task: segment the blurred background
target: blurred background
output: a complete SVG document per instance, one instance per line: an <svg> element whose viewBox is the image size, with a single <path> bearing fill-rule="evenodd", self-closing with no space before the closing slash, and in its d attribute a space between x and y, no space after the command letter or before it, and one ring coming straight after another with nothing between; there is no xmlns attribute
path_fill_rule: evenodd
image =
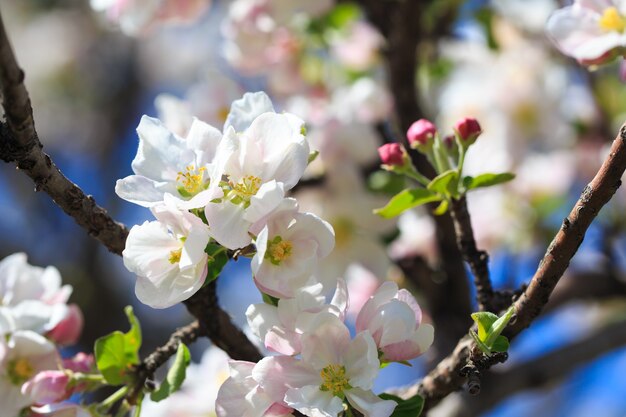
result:
<svg viewBox="0 0 626 417"><path fill-rule="evenodd" d="M115 180L129 176L138 141L135 130L142 114L161 118L171 130L184 137L194 115L221 129L231 102L247 91L265 90L273 98L276 109L293 112L306 120L309 141L321 152L295 193L302 206L334 224L338 247L322 267L323 273L348 279L353 314L383 279L392 279L413 291L436 330L435 346L411 367L394 364L381 371L376 391L414 382L449 352L469 326L473 300L471 279L452 282L441 272L450 261L436 243L436 223L426 210L413 210L392 221L371 214L404 186L403 179L378 169L377 146L403 136L402 104L388 87L391 28L355 3L325 1L271 0L151 0L23 0L2 2L0 9L30 93L40 140L59 168L117 220L131 226L153 218L148 210L119 199L114 192ZM547 0L441 1L425 2L416 24L424 31L416 46L403 52L416 59L415 84L403 86L418 97L417 115L435 121L441 134L451 134L454 121L463 116L477 117L485 132L467 155L467 174L512 171L518 175L513 182L469 195L469 208L479 248L488 250L494 286L512 291L531 278L550 240L586 184L594 176L626 114L625 68L618 63L590 72L559 53L544 34L545 22L559 2ZM621 188L593 225L543 316L513 342L509 361L493 370L501 379L501 390L486 386L479 398L455 393L429 414L435 416L626 416L626 348L573 358L550 378L521 377L523 370L611 323L626 319L626 188ZM139 303L134 294L134 277L123 267L121 258L110 253L75 224L46 195L34 192L31 180L6 163L0 166L0 259L14 252L27 252L31 265L55 265L74 290L72 300L83 309L86 325L79 349L90 350L96 337L127 326L122 307L132 303L144 329L144 353L165 342L175 328L191 321L183 305L157 311ZM240 326L245 327L245 307L260 300L246 258L229 264L218 282L220 302ZM208 342L194 345L194 359L198 361Z"/></svg>

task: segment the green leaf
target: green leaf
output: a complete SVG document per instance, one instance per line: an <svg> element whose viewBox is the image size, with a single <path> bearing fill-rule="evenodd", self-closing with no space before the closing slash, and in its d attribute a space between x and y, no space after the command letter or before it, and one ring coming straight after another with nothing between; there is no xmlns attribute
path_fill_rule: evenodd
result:
<svg viewBox="0 0 626 417"><path fill-rule="evenodd" d="M476 177L467 176L463 178L463 184L467 190L484 187L492 186L504 183L510 181L515 178L515 174L511 173L499 173L501 174L485 173L487 174L482 174Z"/></svg>
<svg viewBox="0 0 626 417"><path fill-rule="evenodd" d="M218 244L214 243L208 243L205 249L205 252L208 256L207 275L204 286L205 285L213 281L217 278L228 261L228 257L226 249L222 246Z"/></svg>
<svg viewBox="0 0 626 417"><path fill-rule="evenodd" d="M490 347L492 347L494 342L508 324L508 323L512 317L515 310L512 305L505 313L494 322L489 330L487 337L484 341Z"/></svg>
<svg viewBox="0 0 626 417"><path fill-rule="evenodd" d="M142 343L142 336L140 324L138 320L134 314L132 306L126 306L124 310L131 326L130 330L124 334L124 350L128 363L134 364L138 364L140 360L138 352Z"/></svg>
<svg viewBox="0 0 626 417"><path fill-rule="evenodd" d="M476 322L478 329L478 336L480 340L484 342L486 339L493 324L498 320L498 316L496 314L489 312L476 312L471 314L472 319Z"/></svg>
<svg viewBox="0 0 626 417"><path fill-rule="evenodd" d="M269 305L276 306L278 305L279 299L279 298L274 297L265 293L262 293L262 298L264 302L265 303Z"/></svg>
<svg viewBox="0 0 626 417"><path fill-rule="evenodd" d="M125 382L126 378L126 372L128 364L125 347L125 336L121 331L116 331L96 340L94 350L97 367L107 382L112 385L119 385Z"/></svg>
<svg viewBox="0 0 626 417"><path fill-rule="evenodd" d="M428 184L427 188L432 191L446 195L451 195L455 190L457 183L458 174L456 170L449 170L442 173L436 177Z"/></svg>
<svg viewBox="0 0 626 417"><path fill-rule="evenodd" d="M416 188L414 189L407 189L402 191L393 197L385 207L374 210L374 213L386 218L392 218L411 208L428 203L442 200L441 196L434 192L423 188Z"/></svg>
<svg viewBox="0 0 626 417"><path fill-rule="evenodd" d="M444 214L447 212L449 205L449 204L448 200L442 200L440 204L438 206L433 212L435 215L439 216Z"/></svg>
<svg viewBox="0 0 626 417"><path fill-rule="evenodd" d="M391 416L392 417L417 417L421 414L424 404L424 399L420 395L416 395L406 400L399 397L391 394L384 393L379 395L380 398L384 400L390 400L394 401L398 404L395 409Z"/></svg>
<svg viewBox="0 0 626 417"><path fill-rule="evenodd" d="M487 355L491 355L491 351L490 347L489 347L483 343L477 334L472 330L470 330L469 333L470 335L474 340L476 344L483 353Z"/></svg>
<svg viewBox="0 0 626 417"><path fill-rule="evenodd" d="M359 8L355 4L347 3L341 3L334 7L328 16L327 21L330 26L336 28L342 28L350 22L358 18L360 13Z"/></svg>
<svg viewBox="0 0 626 417"><path fill-rule="evenodd" d="M150 396L151 400L158 402L166 398L180 388L186 376L186 370L190 362L191 357L188 349L185 344L180 343L178 347L175 359L173 365L169 370L166 377L157 390L153 391Z"/></svg>
<svg viewBox="0 0 626 417"><path fill-rule="evenodd" d="M491 348L492 352L504 352L508 351L509 346L509 342L507 338L503 335L499 335L495 340Z"/></svg>

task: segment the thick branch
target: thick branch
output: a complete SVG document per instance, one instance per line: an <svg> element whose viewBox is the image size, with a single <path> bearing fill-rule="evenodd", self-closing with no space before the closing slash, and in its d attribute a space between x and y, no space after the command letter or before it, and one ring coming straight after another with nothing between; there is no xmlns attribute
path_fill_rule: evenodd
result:
<svg viewBox="0 0 626 417"><path fill-rule="evenodd" d="M529 285L522 295L515 303L516 318L504 332L511 339L528 326L538 316L542 309L548 302L552 291L565 271L580 244L588 227L599 211L611 198L621 183L621 178L626 168L626 125L621 128L619 135L614 141L609 155L592 181L585 189L569 216L565 219L562 226L546 253ZM470 349L474 343L466 336L460 341L452 354L445 359L418 384L413 389L421 394L426 399L426 408L430 408L450 393L461 388L465 380L460 374L461 370L467 363L470 357Z"/></svg>
<svg viewBox="0 0 626 417"><path fill-rule="evenodd" d="M81 189L66 178L43 151L35 129L32 109L28 93L23 83L24 75L16 61L0 14L0 89L2 93L6 119L6 123L0 123L0 159L9 162L16 162L18 167L33 179L37 190L43 190L70 216L92 236L96 238L115 254L121 255L124 248L128 231L123 225L113 220L104 209L97 205L91 196L86 196ZM208 337L233 358L254 361L259 360L261 356L257 349L233 323L227 313L218 307L214 294L214 283L201 290L185 302L189 310L199 321L202 333Z"/></svg>
<svg viewBox="0 0 626 417"><path fill-rule="evenodd" d="M135 382L127 397L130 404L135 404L137 397L143 388L147 380L152 378L157 369L168 361L176 352L180 343L187 345L198 339L201 335L201 326L197 320L188 325L177 329L171 336L166 344L158 348L143 360L137 367L135 371Z"/></svg>
<svg viewBox="0 0 626 417"><path fill-rule="evenodd" d="M464 196L458 200L453 200L451 207L451 214L454 224L457 240L457 244L462 254L464 259L469 265L473 274L477 295L478 306L481 311L489 311L493 310L492 301L494 294L488 268L488 254L484 251L478 250L475 241L466 199Z"/></svg>

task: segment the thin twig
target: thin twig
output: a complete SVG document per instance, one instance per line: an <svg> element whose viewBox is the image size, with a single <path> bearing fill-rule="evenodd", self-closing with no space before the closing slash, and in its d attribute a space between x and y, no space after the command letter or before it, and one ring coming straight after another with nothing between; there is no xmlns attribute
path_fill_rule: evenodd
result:
<svg viewBox="0 0 626 417"><path fill-rule="evenodd" d="M43 190L71 217L92 236L96 238L115 254L121 255L125 246L128 230L121 224L113 220L104 209L97 205L92 197L85 195L81 189L66 178L43 151L35 128L33 114L28 93L23 83L24 75L15 58L0 13L0 86L7 123L0 122L0 159L9 162L16 162L18 169L22 170L33 179L37 190ZM189 310L199 321L203 334L208 336L217 345L233 358L253 361L262 358L258 350L232 322L229 316L214 302L209 301L209 296L207 286L185 302ZM219 331L211 331L214 322L219 324Z"/></svg>
<svg viewBox="0 0 626 417"><path fill-rule="evenodd" d="M476 290L476 294L479 310L484 311L493 311L492 301L494 294L488 267L488 262L489 258L487 252L477 249L465 195L459 199L452 201L450 212L453 220L457 239L457 244L462 254L464 259L470 267L473 275Z"/></svg>
<svg viewBox="0 0 626 417"><path fill-rule="evenodd" d="M139 364L135 370L135 380L129 392L126 397L128 402L133 406L136 402L138 396L144 387L147 381L153 377L157 369L164 364L177 352L178 346L182 343L186 345L192 343L201 336L201 329L198 321L194 321L188 325L178 328L170 337L166 344L157 348Z"/></svg>
<svg viewBox="0 0 626 417"><path fill-rule="evenodd" d="M516 315L504 333L511 339L529 325L540 313L543 307L548 303L551 293L568 266L571 259L582 242L585 232L602 207L609 201L621 183L621 178L626 168L626 124L614 141L609 155L592 181L583 191L581 196L550 245L533 278L521 297L514 303ZM468 363L473 343L468 336L460 340L452 354L446 358L420 382L412 388L426 399L426 409L435 405L443 398L452 392L461 388L465 380L460 374L461 369Z"/></svg>

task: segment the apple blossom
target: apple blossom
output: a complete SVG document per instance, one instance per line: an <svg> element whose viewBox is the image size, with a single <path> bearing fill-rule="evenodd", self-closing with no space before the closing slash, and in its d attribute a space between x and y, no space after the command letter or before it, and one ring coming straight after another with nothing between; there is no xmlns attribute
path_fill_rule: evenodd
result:
<svg viewBox="0 0 626 417"><path fill-rule="evenodd" d="M79 352L74 357L68 358L62 360L62 368L75 372L86 373L92 372L95 368L95 359L93 355L84 353L85 352Z"/></svg>
<svg viewBox="0 0 626 417"><path fill-rule="evenodd" d="M2 408L2 413L8 417L17 417L21 409L34 403L29 395L22 394L22 385L41 371L58 369L60 360L54 345L44 337L31 331L18 330L12 333L9 339L0 341L0 404Z"/></svg>
<svg viewBox="0 0 626 417"><path fill-rule="evenodd" d="M60 370L47 370L38 373L22 385L21 391L23 395L29 397L34 404L41 405L56 403L60 402L70 396L71 391L68 387L71 378L67 372Z"/></svg>
<svg viewBox="0 0 626 417"><path fill-rule="evenodd" d="M222 385L219 390L216 402L217 417L275 417L291 415L291 409L280 402L274 401L266 394L253 377L253 371L256 365L252 362L238 361L229 361L230 372L230 376Z"/></svg>
<svg viewBox="0 0 626 417"><path fill-rule="evenodd" d="M278 114L268 110L257 116L258 111L271 109L271 103L264 93L247 94L242 100L236 101L226 122L224 135L218 146L215 157L216 163L212 172L210 189L213 194L223 193L223 198L209 202L205 208L205 215L211 228L212 237L219 243L230 249L241 248L251 243L249 232L250 226L273 211L283 200L285 191L291 189L299 180L307 166L309 154L309 146L302 133L304 121L289 113ZM252 119L251 123L247 127L247 122Z"/></svg>
<svg viewBox="0 0 626 417"><path fill-rule="evenodd" d="M389 417L397 405L394 401L382 400L370 391L379 370L378 354L372 336L366 331L360 333L351 341L348 328L334 315L326 313L326 319L322 321L310 332L303 334L301 359L287 356L263 358L254 368L252 376L266 394L276 401L282 400L289 406L308 416L336 417L344 411L344 400L366 417Z"/></svg>
<svg viewBox="0 0 626 417"><path fill-rule="evenodd" d="M584 65L594 65L606 63L626 51L626 1L620 0L607 0L597 1L575 0L573 4L565 7L554 12L548 20L546 28L548 34L563 54L574 58Z"/></svg>
<svg viewBox="0 0 626 417"><path fill-rule="evenodd" d="M337 284L337 288L330 304L326 304L326 299L322 293L323 287L319 284L303 288L297 291L294 298L284 298L279 300L277 306L270 305L263 303L250 305L246 312L249 326L252 331L264 344L270 350L287 355L299 354L302 348L300 343L301 335L309 329L314 328L319 318L327 313L337 316L340 320L344 321L348 303L348 295L345 281L341 278Z"/></svg>
<svg viewBox="0 0 626 417"><path fill-rule="evenodd" d="M209 191L209 177L216 148L222 136L219 130L197 119L194 120L185 139L169 131L161 121L144 115L137 129L139 137L139 147L135 158L132 163L133 175L117 181L115 189L118 196L126 200L145 207L151 207L162 202L166 194L172 196L180 208L190 209L202 207L216 196Z"/></svg>
<svg viewBox="0 0 626 417"><path fill-rule="evenodd" d="M133 226L129 233L123 255L124 266L137 275L135 290L137 296L140 301L155 308L166 308L186 299L200 289L206 277L208 255L204 252L210 238L208 226L203 223L201 219L187 211L180 210L174 206L175 202L167 198L166 204L153 207L152 212L158 221L147 221L140 225Z"/></svg>
<svg viewBox="0 0 626 417"><path fill-rule="evenodd" d="M255 282L260 289L265 293L278 298L290 298L294 296L295 292L307 282L321 259L327 257L334 247L334 231L328 223L313 214L299 212L296 200L292 198L284 200L270 215L260 221L263 226L261 230L257 232L258 224L252 225L250 232L257 234L255 244L257 251L252 260L251 266Z"/></svg>
<svg viewBox="0 0 626 417"><path fill-rule="evenodd" d="M381 354L381 359L388 362L397 361L406 361L414 358L424 353L433 342L434 332L432 325L421 323L421 309L412 295L405 289L398 290L397 284L391 282L384 282L376 292L364 305L356 320L356 332L368 331L372 336Z"/></svg>

